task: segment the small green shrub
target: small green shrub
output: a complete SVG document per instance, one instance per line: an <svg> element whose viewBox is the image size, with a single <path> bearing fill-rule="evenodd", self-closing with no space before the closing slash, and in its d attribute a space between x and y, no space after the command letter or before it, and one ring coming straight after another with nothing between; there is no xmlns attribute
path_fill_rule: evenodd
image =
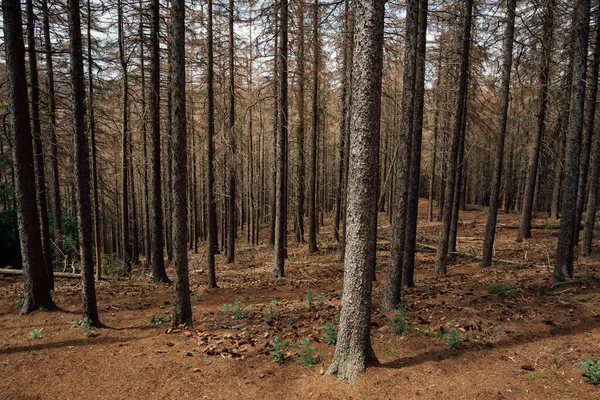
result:
<svg viewBox="0 0 600 400"><path fill-rule="evenodd" d="M279 304L276 300L272 300L267 310L267 312L263 317L263 324L266 325L271 325L275 319L276 317L276 308Z"/></svg>
<svg viewBox="0 0 600 400"><path fill-rule="evenodd" d="M304 337L303 342L299 347L301 351L300 354L302 363L304 367L309 368L315 365L316 362L313 356L315 349L309 346L309 339Z"/></svg>
<svg viewBox="0 0 600 400"><path fill-rule="evenodd" d="M287 321L289 325L293 325L295 322L295 318L293 314L288 314L287 317Z"/></svg>
<svg viewBox="0 0 600 400"><path fill-rule="evenodd" d="M393 336L398 335L404 335L408 334L409 328L404 311L402 305L398 305L394 312L394 315L388 318L388 324L390 327L390 332Z"/></svg>
<svg viewBox="0 0 600 400"><path fill-rule="evenodd" d="M488 287L487 289L489 294L496 295L504 298L508 298L512 297L514 288L511 284L506 284L502 282L498 282L494 284L489 286Z"/></svg>
<svg viewBox="0 0 600 400"><path fill-rule="evenodd" d="M39 328L41 329L34 330L31 332L30 332L29 336L30 340L41 339L43 338L42 330L43 332L44 328L43 328Z"/></svg>
<svg viewBox="0 0 600 400"><path fill-rule="evenodd" d="M150 325L162 325L165 320L167 317L163 315L153 315L150 320Z"/></svg>
<svg viewBox="0 0 600 400"><path fill-rule="evenodd" d="M244 310L246 306L242 304L240 300L236 299L233 304L224 304L223 308L223 312L233 313L233 318L236 319L242 319L247 315L247 311Z"/></svg>
<svg viewBox="0 0 600 400"><path fill-rule="evenodd" d="M19 298L17 301L16 305L17 309L22 309L22 308L24 304L24 300L23 298Z"/></svg>
<svg viewBox="0 0 600 400"><path fill-rule="evenodd" d="M580 369L582 376L586 378L590 383L595 384L600 384L600 359L593 359L589 358L584 360L579 363Z"/></svg>
<svg viewBox="0 0 600 400"><path fill-rule="evenodd" d="M270 344L272 349L270 353L271 358L275 363L279 364L283 363L285 356L285 346L284 342L281 341L278 336L275 336Z"/></svg>
<svg viewBox="0 0 600 400"><path fill-rule="evenodd" d="M328 345L335 345L337 341L337 332L334 325L330 323L326 323L324 327L324 331L323 338Z"/></svg>
<svg viewBox="0 0 600 400"><path fill-rule="evenodd" d="M448 333L443 336L446 341L446 348L449 349L456 349L460 348L463 339L460 334L459 330L456 328L454 328Z"/></svg>
<svg viewBox="0 0 600 400"><path fill-rule="evenodd" d="M532 372L528 374L526 378L527 381L532 381L537 377L535 372Z"/></svg>
<svg viewBox="0 0 600 400"><path fill-rule="evenodd" d="M202 296L200 294L196 294L194 297L196 303L199 303L203 301L204 300Z"/></svg>
<svg viewBox="0 0 600 400"><path fill-rule="evenodd" d="M313 294L312 289L308 288L305 293L304 296L307 302L307 306L308 310L311 310L315 308L314 303L315 299Z"/></svg>
<svg viewBox="0 0 600 400"><path fill-rule="evenodd" d="M82 325L86 328L85 333L85 335L89 337L90 336L93 334L92 325L93 325L92 321L88 316L84 316L84 317L81 324ZM165 317L163 316L162 316L163 318Z"/></svg>

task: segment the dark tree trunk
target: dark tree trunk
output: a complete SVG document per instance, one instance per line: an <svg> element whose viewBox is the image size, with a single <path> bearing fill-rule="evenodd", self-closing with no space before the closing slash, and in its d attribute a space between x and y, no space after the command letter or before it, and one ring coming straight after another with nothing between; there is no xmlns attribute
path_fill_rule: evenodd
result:
<svg viewBox="0 0 600 400"><path fill-rule="evenodd" d="M42 253L39 251L42 245L37 209L34 162L27 88L24 41L22 27L20 2L16 0L5 0L2 5L3 14L4 46L6 57L6 69L8 77L8 90L9 112L11 116L11 126L12 152L16 203L18 222L18 232L21 250L24 280L24 303L21 309L21 314L27 314L39 308L52 309L54 305L51 296L50 287Z"/></svg>
<svg viewBox="0 0 600 400"><path fill-rule="evenodd" d="M336 374L339 379L347 379L352 383L368 364L377 361L371 346L370 333L372 276L372 271L376 261L376 248L374 238L377 233L377 193L373 190L373 182L377 179L381 104L382 58L384 15L384 0L357 0L355 4L356 10L355 41L356 45L353 62L352 107L352 114L350 136L350 156L347 201L347 217L348 225L346 233L344 287L340 320L340 327L334 357L326 373Z"/></svg>
<svg viewBox="0 0 600 400"><path fill-rule="evenodd" d="M54 281L52 261L52 252L50 242L47 199L46 193L45 166L42 144L40 120L40 96L36 49L35 42L35 20L38 18L34 16L33 4L33 0L27 0L26 4L27 12L27 33L29 65L30 69L31 103L31 121L33 129L34 151L35 152L34 163L37 187L37 198L39 209L39 216L41 240L41 248L44 260L44 264L48 277L48 284L51 290L54 289Z"/></svg>
<svg viewBox="0 0 600 400"><path fill-rule="evenodd" d="M513 53L514 27L515 18L516 0L507 0L507 18L504 35L503 44L503 57L500 108L495 158L487 220L483 246L483 253L481 267L490 267L492 263L493 249L496 227L498 210L500 207L500 192L502 177L502 170L504 159L505 140L509 105L510 87ZM542 97L545 97L546 91L544 87ZM545 115L545 108L543 112Z"/></svg>
<svg viewBox="0 0 600 400"><path fill-rule="evenodd" d="M406 19L406 40L404 62L402 100L402 113L400 133L398 146L400 162L397 166L396 181L394 187L394 193L393 226L389 261L382 305L382 310L386 312L394 309L401 302L402 274L407 223L407 207L411 151L412 147L413 125L415 101L415 90L418 25L418 0L408 0L407 4Z"/></svg>
<svg viewBox="0 0 600 400"><path fill-rule="evenodd" d="M538 80L538 104L536 114L536 119L537 129L530 148L529 161L520 225L517 238L517 242L521 242L525 238L531 238L531 222L533 209L535 185L538 174L538 167L540 155L540 150L545 129L545 121L548 97L548 87L551 49L553 34L554 10L554 0L547 0L546 10L544 15L541 60L541 65ZM490 266L483 263L482 266Z"/></svg>
<svg viewBox="0 0 600 400"><path fill-rule="evenodd" d="M433 135L432 163L431 167L428 197L428 209L427 218L428 222L433 222L433 205L435 185L436 169L438 145L439 120L441 95L440 90L442 72L441 55L440 55L438 60L437 79L436 87L438 92L436 97L435 104Z"/></svg>
<svg viewBox="0 0 600 400"><path fill-rule="evenodd" d="M276 155L277 160L275 189L276 193L275 222L276 220L274 244L275 255L273 273L274 276L280 278L284 277L284 269L286 225L286 198L287 162L286 153L288 126L288 107L287 103L288 91L288 85L287 81L288 73L288 66L287 62L288 52L288 1L281 1L280 7L279 49L278 54L278 94L277 98L278 104L278 123Z"/></svg>
<svg viewBox="0 0 600 400"><path fill-rule="evenodd" d="M298 117L297 138L298 153L297 151L298 163L298 172L297 170L298 188L296 202L295 236L298 243L304 242L304 213L305 183L305 105L304 101L305 97L305 72L304 17L304 11L305 5L303 0L299 0L298 9L298 55L297 59L298 77Z"/></svg>
<svg viewBox="0 0 600 400"><path fill-rule="evenodd" d="M574 241L575 235L573 230L578 229L576 218L576 206L582 131L583 127L586 80L586 67L588 44L590 5L590 0L579 0L574 12L573 23L574 28L573 35L574 56L569 120L566 147L564 187L564 193L562 199L561 215L554 275L555 280L560 281L571 279L573 275Z"/></svg>
<svg viewBox="0 0 600 400"><path fill-rule="evenodd" d="M174 299L172 321L173 326L184 324L191 325L192 321L188 269L187 238L188 208L187 195L187 141L186 118L185 75L185 0L173 0L171 4L171 49L172 53L171 66L171 102L172 106L171 115L172 148L171 159L173 175L172 186L173 213L172 232L173 260L173 293Z"/></svg>
<svg viewBox="0 0 600 400"><path fill-rule="evenodd" d="M442 226L440 232L440 239L436 254L436 263L434 271L435 276L445 275L447 270L447 255L449 244L453 210L452 203L454 196L456 181L457 159L459 151L460 134L462 129L464 109L466 105L465 99L468 83L468 77L469 67L473 0L466 0L464 4L463 15L463 28L462 37L460 73L459 83L457 95L456 108L452 129L452 134L447 164L448 177L445 187Z"/></svg>
<svg viewBox="0 0 600 400"><path fill-rule="evenodd" d="M228 205L227 209L228 213L227 250L226 263L232 263L235 259L235 234L236 220L235 216L236 186L236 158L235 108L234 50L234 0L229 0L229 127L229 142L230 162L228 174L229 175L228 190Z"/></svg>
<svg viewBox="0 0 600 400"><path fill-rule="evenodd" d="M310 156L309 181L308 195L309 207L308 213L309 223L309 253L317 252L318 248L316 239L317 227L317 166L317 141L319 118L319 78L319 19L318 0L315 0L313 8L313 35L312 39L313 43L313 86L312 109L312 128L310 142Z"/></svg>
<svg viewBox="0 0 600 400"><path fill-rule="evenodd" d="M214 192L215 188L214 165L214 137L215 133L214 120L214 78L213 29L212 0L208 0L208 6L207 49L208 55L207 78L207 91L208 103L207 150L208 216L208 238L209 242L208 259L208 286L215 289L217 286L215 266L215 254L218 254L218 239L216 211L216 202Z"/></svg>
<svg viewBox="0 0 600 400"><path fill-rule="evenodd" d="M159 0L152 0L151 5L152 10L150 28L150 56L151 60L150 81L150 93L149 106L151 114L151 133L152 141L151 162L152 166L151 177L152 184L151 197L151 208L150 215L151 219L152 241L152 253L151 257L153 269L153 282L169 282L165 269L164 256L163 225L161 161L160 109L160 61L159 40L160 18L160 4Z"/></svg>
<svg viewBox="0 0 600 400"><path fill-rule="evenodd" d="M146 258L146 266L152 265L152 259L150 221L150 203L148 170L147 137L147 119L146 96L146 81L145 58L145 43L143 15L143 2L140 0L140 18L139 31L140 49L141 97L141 102L140 106L142 110L141 131L143 143L143 159L144 167L143 171L144 187L144 192L143 196L144 200L144 255Z"/></svg>
<svg viewBox="0 0 600 400"><path fill-rule="evenodd" d="M94 274L94 266L92 244L92 211L90 197L90 175L88 143L85 128L85 81L84 77L81 32L80 7L79 0L69 0L69 23L71 74L74 144L74 160L75 192L77 211L77 218L79 242L81 261L82 289L83 311L84 317L88 317L92 324L96 326L100 324L97 307Z"/></svg>

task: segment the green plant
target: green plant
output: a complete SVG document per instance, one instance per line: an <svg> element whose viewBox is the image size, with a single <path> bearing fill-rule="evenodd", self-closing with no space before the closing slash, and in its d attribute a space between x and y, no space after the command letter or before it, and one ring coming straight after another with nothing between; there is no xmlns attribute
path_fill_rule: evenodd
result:
<svg viewBox="0 0 600 400"><path fill-rule="evenodd" d="M335 345L337 341L337 332L334 325L330 323L326 323L324 327L324 331L323 338L328 345Z"/></svg>
<svg viewBox="0 0 600 400"><path fill-rule="evenodd" d="M89 337L90 336L93 334L92 325L93 325L92 321L88 316L84 316L84 317L81 324L86 328L85 335Z"/></svg>
<svg viewBox="0 0 600 400"><path fill-rule="evenodd" d="M579 363L580 369L582 376L589 380L590 383L595 384L600 384L600 359L593 359L589 358L584 360Z"/></svg>
<svg viewBox="0 0 600 400"><path fill-rule="evenodd" d="M446 341L446 348L449 349L456 349L460 348L461 344L461 342L463 339L460 334L459 330L456 328L454 328L448 333L443 336Z"/></svg>
<svg viewBox="0 0 600 400"><path fill-rule="evenodd" d="M528 381L532 381L537 377L535 373L536 372L531 372L527 375L526 380Z"/></svg>
<svg viewBox="0 0 600 400"><path fill-rule="evenodd" d="M293 325L295 322L295 318L293 314L288 314L287 317L287 321L289 325Z"/></svg>
<svg viewBox="0 0 600 400"><path fill-rule="evenodd" d="M506 284L502 282L497 282L497 283L490 285L489 285L487 289L489 294L496 295L504 298L508 298L512 297L514 288L511 284Z"/></svg>
<svg viewBox="0 0 600 400"><path fill-rule="evenodd" d="M309 368L315 365L316 362L313 356L315 350L314 347L310 347L309 344L310 344L309 339L305 337L302 344L299 346L301 351L300 352L301 360L304 367Z"/></svg>
<svg viewBox="0 0 600 400"><path fill-rule="evenodd" d="M587 337L591 337L592 333L590 332L584 332L584 336Z"/></svg>
<svg viewBox="0 0 600 400"><path fill-rule="evenodd" d="M196 294L194 297L196 303L199 303L203 301L204 300L202 296L200 294Z"/></svg>
<svg viewBox="0 0 600 400"><path fill-rule="evenodd" d="M222 312L226 312L233 313L233 318L236 319L242 319L246 316L247 312L247 311L244 310L246 306L242 304L240 300L236 299L233 304L224 304Z"/></svg>
<svg viewBox="0 0 600 400"><path fill-rule="evenodd" d="M321 305L322 307L327 299L328 298L324 295L323 294L316 296L315 300L319 303L320 307Z"/></svg>
<svg viewBox="0 0 600 400"><path fill-rule="evenodd" d="M315 308L314 303L313 303L315 299L313 294L312 289L308 288L305 293L304 296L307 302L307 306L308 310L311 310Z"/></svg>
<svg viewBox="0 0 600 400"><path fill-rule="evenodd" d="M30 340L38 339L42 339L43 337L42 330L43 332L44 328L39 328L41 329L34 330L31 332L30 332L29 336Z"/></svg>
<svg viewBox="0 0 600 400"><path fill-rule="evenodd" d="M278 336L275 336L270 344L271 344L272 349L270 353L271 358L275 363L279 364L283 363L285 355L285 350L284 352L285 345L279 338Z"/></svg>
<svg viewBox="0 0 600 400"><path fill-rule="evenodd" d="M165 320L167 317L163 315L153 315L150 320L150 325L162 325Z"/></svg>
<svg viewBox="0 0 600 400"><path fill-rule="evenodd" d="M409 326L406 320L406 317L402 305L398 305L394 312L392 316L388 318L388 324L390 327L390 331L393 336L398 335L406 335L409 330Z"/></svg>
<svg viewBox="0 0 600 400"><path fill-rule="evenodd" d="M269 325L275 320L276 314L275 310L279 303L275 300L272 300L267 310L267 312L263 317L263 324L265 325Z"/></svg>
<svg viewBox="0 0 600 400"><path fill-rule="evenodd" d="M18 309L22 309L22 308L24 304L24 300L23 298L19 298L17 301L16 306Z"/></svg>
<svg viewBox="0 0 600 400"><path fill-rule="evenodd" d="M78 328L80 325L78 321L70 321L69 323L71 328Z"/></svg>

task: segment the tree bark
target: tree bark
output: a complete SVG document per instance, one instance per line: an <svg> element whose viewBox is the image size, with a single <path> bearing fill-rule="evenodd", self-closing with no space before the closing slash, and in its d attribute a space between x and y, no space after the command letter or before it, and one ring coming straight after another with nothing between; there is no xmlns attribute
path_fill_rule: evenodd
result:
<svg viewBox="0 0 600 400"><path fill-rule="evenodd" d="M207 49L208 55L207 78L207 97L208 105L207 116L208 120L207 133L207 150L208 216L208 237L209 241L208 260L208 286L211 288L216 288L217 284L215 266L215 254L218 254L218 238L216 210L216 202L214 192L215 188L214 165L214 137L215 133L214 118L214 65L213 42L213 19L212 0L208 0L208 6Z"/></svg>
<svg viewBox="0 0 600 400"><path fill-rule="evenodd" d="M590 0L579 0L574 11L573 24L574 28L573 35L574 56L570 107L566 149L564 191L562 202L562 210L554 271L554 277L556 281L564 281L572 278L573 274L574 243L576 224L576 206L582 131L583 126L586 80L586 67L588 44L590 5Z"/></svg>
<svg viewBox="0 0 600 400"><path fill-rule="evenodd" d="M500 193L504 155L505 142L510 95L510 84L512 65L516 0L507 0L507 18L504 35L503 44L502 86L501 91L496 150L490 197L483 247L483 251L481 267L490 267L492 262L493 250L496 228L498 210L500 207ZM545 114L545 105L547 93L545 87L542 91L544 106L542 113ZM544 42L543 46L549 45L549 42ZM538 121L538 130L540 129Z"/></svg>
<svg viewBox="0 0 600 400"><path fill-rule="evenodd" d="M317 164L317 140L319 121L319 31L319 19L318 0L315 0L313 8L313 35L312 39L313 43L313 78L312 117L312 126L310 142L310 159L308 196L309 204L308 216L309 220L309 253L317 252L318 248L316 240L317 226Z"/></svg>
<svg viewBox="0 0 600 400"><path fill-rule="evenodd" d="M304 215L305 183L305 87L305 59L304 16L304 11L305 5L304 0L299 0L298 7L298 39L298 55L297 60L298 78L298 119L297 134L296 138L297 142L298 171L297 172L298 188L296 200L296 205L295 236L298 243L304 242Z"/></svg>
<svg viewBox="0 0 600 400"><path fill-rule="evenodd" d="M372 271L376 261L376 248L374 238L377 234L377 193L372 189L378 173L378 161L381 103L382 61L384 14L384 0L358 0L355 4L356 10L355 41L356 45L353 62L352 113L350 136L350 156L347 201L347 218L348 224L346 232L344 287L340 320L340 328L334 357L326 373L337 375L338 379L348 379L352 384L368 364L377 361L371 345L370 334Z"/></svg>
<svg viewBox="0 0 600 400"><path fill-rule="evenodd" d="M232 263L235 259L235 232L236 220L235 216L236 206L236 158L235 108L234 50L234 0L229 0L229 127L229 144L228 142L230 157L228 191L228 222L226 263Z"/></svg>

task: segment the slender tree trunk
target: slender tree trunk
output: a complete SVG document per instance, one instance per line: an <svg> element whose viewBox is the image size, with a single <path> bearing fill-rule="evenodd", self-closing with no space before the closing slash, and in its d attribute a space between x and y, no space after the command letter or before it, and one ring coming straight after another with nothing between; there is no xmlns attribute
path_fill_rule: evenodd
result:
<svg viewBox="0 0 600 400"><path fill-rule="evenodd" d="M464 100L467 91L470 53L471 33L473 0L465 0L463 12L463 28L462 37L460 73L459 84L458 88L456 112L454 116L450 149L448 159L448 176L444 196L444 206L442 222L442 227L440 231L440 240L436 254L436 263L434 271L435 276L445 275L447 270L447 254L449 245L452 215L453 208L452 204L456 182L457 158L459 150L460 134L462 127L462 120L466 104Z"/></svg>
<svg viewBox="0 0 600 400"><path fill-rule="evenodd" d="M187 195L187 140L186 117L185 76L185 0L173 0L171 8L171 48L172 52L171 73L171 94L172 102L171 118L172 148L171 159L173 175L172 185L173 213L172 233L173 259L173 291L174 297L172 321L173 326L184 324L191 325L192 321L188 269L187 238L188 208Z"/></svg>
<svg viewBox="0 0 600 400"><path fill-rule="evenodd" d="M152 253L151 257L153 268L153 282L169 282L166 272L164 261L163 220L162 198L161 155L160 114L160 61L159 40L160 18L160 4L159 0L152 0L151 4L150 43L151 70L150 71L150 93L149 106L151 114L151 133L152 141L151 162L152 166L151 177L152 181L151 202L151 210L150 215L152 223Z"/></svg>
<svg viewBox="0 0 600 400"><path fill-rule="evenodd" d="M554 274L555 280L560 281L571 279L573 275L574 241L575 237L574 230L578 228L576 218L576 206L582 131L583 127L586 80L586 66L588 46L590 7L590 0L579 0L574 11L573 24L574 28L573 35L574 56L571 95L568 130L566 148L564 190L562 201L560 225Z"/></svg>
<svg viewBox="0 0 600 400"><path fill-rule="evenodd" d="M27 88L24 41L22 27L20 2L16 0L6 0L2 2L4 37L4 47L6 59L6 69L8 77L8 104L11 117L11 132L15 193L18 222L18 230L24 275L24 301L20 314L27 314L39 308L51 309L55 307L51 297L50 287L42 253L39 251L42 245L37 209L34 162Z"/></svg>
<svg viewBox="0 0 600 400"><path fill-rule="evenodd" d="M91 234L92 230L90 191L90 175L88 141L85 132L85 87L81 33L80 7L79 0L69 0L69 24L72 96L74 144L74 158L75 194L77 206L77 219L81 264L82 286L83 315L89 319L92 325L96 326L100 324L97 307L94 274L94 266Z"/></svg>
<svg viewBox="0 0 600 400"><path fill-rule="evenodd" d="M548 98L548 89L551 47L553 36L554 6L554 0L547 0L547 3L544 17L541 60L541 65L538 80L538 104L536 115L537 130L530 148L529 161L520 225L517 238L517 242L521 242L525 238L531 238L531 223L533 207L536 177L538 176L538 167L540 154L540 150L545 129L545 121ZM482 264L482 266L490 266Z"/></svg>
<svg viewBox="0 0 600 400"><path fill-rule="evenodd" d="M310 154L309 185L308 192L309 208L308 212L309 224L309 254L318 251L316 239L317 227L317 159L317 141L319 118L319 78L319 19L318 0L315 0L313 8L313 35L312 39L313 43L313 86L312 109L312 129L310 143Z"/></svg>
<svg viewBox="0 0 600 400"><path fill-rule="evenodd" d="M214 119L214 66L213 43L213 23L212 0L208 0L208 6L207 49L208 55L207 78L207 90L208 104L207 149L208 213L208 238L209 242L208 259L208 286L211 288L217 288L215 265L215 254L218 254L218 239L216 211L214 167L214 138L215 134Z"/></svg>
<svg viewBox="0 0 600 400"><path fill-rule="evenodd" d="M334 357L326 373L336 374L339 379L348 379L352 384L359 374L364 371L368 363L378 362L371 347L370 332L372 276L373 265L376 261L376 247L373 238L377 233L377 192L371 189L377 176L381 105L382 56L384 16L384 2L379 0L359 0L355 2L356 12L355 53L353 63L353 96L350 138L350 157L347 202L347 219L349 223L346 232L344 287L340 320L340 328Z"/></svg>
<svg viewBox="0 0 600 400"><path fill-rule="evenodd" d="M299 0L298 7L298 39L298 55L297 59L298 77L298 114L297 139L298 153L297 151L298 165L297 177L298 183L298 188L296 200L296 205L295 236L298 243L304 242L304 215L305 183L305 99L305 68L304 19L304 9L306 6L303 0Z"/></svg>
<svg viewBox="0 0 600 400"><path fill-rule="evenodd" d="M275 222L276 220L274 244L275 254L273 273L274 276L280 278L284 277L285 241L286 231L286 187L287 174L286 176L287 164L286 153L288 126L288 107L287 103L288 89L287 76L288 78L288 66L287 62L288 52L288 2L283 0L280 4L280 24L279 35L278 68L278 97L277 95L278 106L277 154L276 183L275 187L276 193Z"/></svg>
<svg viewBox="0 0 600 400"><path fill-rule="evenodd" d="M440 94L441 76L442 72L441 67L441 56L439 56L438 65L438 74L436 86L438 93L436 97L434 117L433 137L432 162L431 167L428 198L428 222L433 222L433 206L435 183L438 143L439 121L439 113L441 95Z"/></svg>
<svg viewBox="0 0 600 400"><path fill-rule="evenodd" d="M143 145L143 159L144 167L143 171L144 187L144 255L146 258L146 266L152 265L150 222L150 203L148 169L147 138L147 119L146 96L146 83L145 56L144 52L145 48L145 42L143 18L143 1L140 0L139 6L140 10L139 38L140 42L140 58L141 88L141 101L142 117L141 125Z"/></svg>
<svg viewBox="0 0 600 400"><path fill-rule="evenodd" d="M226 263L232 263L235 259L235 232L236 220L235 216L236 206L236 177L235 173L236 165L236 144L235 121L235 90L234 67L234 0L229 0L229 127L229 144L230 162L228 174L229 178L228 187L228 220L227 243L227 252Z"/></svg>
<svg viewBox="0 0 600 400"><path fill-rule="evenodd" d="M483 253L481 267L489 267L492 263L493 250L497 219L498 210L500 206L500 192L502 176L502 170L504 159L505 138L506 134L510 92L510 82L512 66L513 52L514 29L516 0L507 0L507 18L504 35L503 44L502 86L501 90L500 105L500 111L498 125L498 133L496 147L496 151L491 188L490 200L483 247ZM546 91L544 88L542 97L546 96Z"/></svg>
<svg viewBox="0 0 600 400"><path fill-rule="evenodd" d="M54 281L50 240L47 199L46 195L45 164L42 144L40 120L40 96L36 49L35 40L35 18L33 7L33 0L27 0L26 4L27 20L28 58L29 57L31 97L31 121L33 129L34 152L34 163L37 187L37 199L38 203L41 240L41 247L50 290L54 289Z"/></svg>

